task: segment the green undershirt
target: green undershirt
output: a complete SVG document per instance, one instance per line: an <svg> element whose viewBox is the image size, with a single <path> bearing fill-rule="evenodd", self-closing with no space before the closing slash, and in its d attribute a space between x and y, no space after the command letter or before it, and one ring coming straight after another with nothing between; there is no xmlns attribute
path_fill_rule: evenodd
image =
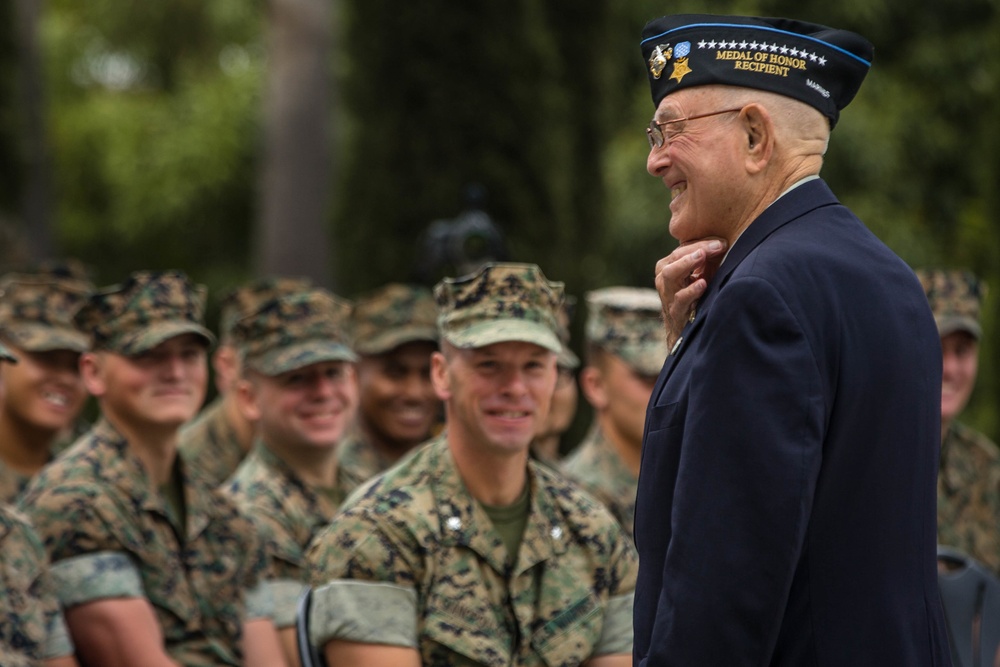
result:
<svg viewBox="0 0 1000 667"><path fill-rule="evenodd" d="M336 487L313 487L315 491L329 499L335 507L339 507L344 502L344 494L341 489L335 486Z"/></svg>
<svg viewBox="0 0 1000 667"><path fill-rule="evenodd" d="M168 517L171 523L177 531L179 537L183 538L186 534L186 512L183 481L177 460L175 460L170 477L159 489L164 500Z"/></svg>
<svg viewBox="0 0 1000 667"><path fill-rule="evenodd" d="M508 553L507 562L510 565L515 564L530 512L530 502L529 485L525 484L524 490L518 499L510 505L499 507L480 503L503 542Z"/></svg>

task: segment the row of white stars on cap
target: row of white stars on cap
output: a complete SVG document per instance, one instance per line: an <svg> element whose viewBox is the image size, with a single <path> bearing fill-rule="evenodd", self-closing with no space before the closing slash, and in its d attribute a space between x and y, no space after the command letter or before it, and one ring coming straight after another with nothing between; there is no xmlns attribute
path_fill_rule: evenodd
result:
<svg viewBox="0 0 1000 667"><path fill-rule="evenodd" d="M786 45L769 44L765 42L759 43L755 41L749 43L745 41L738 42L734 41L730 42L722 41L707 41L703 40L698 43L698 49L714 49L718 48L723 49L759 50L763 52L778 53L795 57L807 58L812 62L816 62L822 66L826 64L826 58L810 52L806 50L800 50L795 48L791 48Z"/></svg>

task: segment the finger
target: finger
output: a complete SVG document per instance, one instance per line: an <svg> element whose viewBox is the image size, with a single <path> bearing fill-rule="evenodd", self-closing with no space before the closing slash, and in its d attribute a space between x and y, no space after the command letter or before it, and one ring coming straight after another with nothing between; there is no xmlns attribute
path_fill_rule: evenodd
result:
<svg viewBox="0 0 1000 667"><path fill-rule="evenodd" d="M672 262L659 265L658 277L662 277L665 289L671 289L675 291L689 284L692 273L697 272L699 276L703 269L706 259L704 251L699 250L684 256Z"/></svg>
<svg viewBox="0 0 1000 667"><path fill-rule="evenodd" d="M687 287L675 293L672 301L669 307L672 316L686 319L691 307L703 294L707 285L706 281L702 279L698 279Z"/></svg>

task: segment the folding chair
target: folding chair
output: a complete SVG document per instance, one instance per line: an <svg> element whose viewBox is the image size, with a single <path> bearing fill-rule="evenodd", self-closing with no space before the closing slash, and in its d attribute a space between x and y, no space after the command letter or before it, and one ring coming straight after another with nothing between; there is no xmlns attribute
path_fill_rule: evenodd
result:
<svg viewBox="0 0 1000 667"><path fill-rule="evenodd" d="M946 566L945 571L940 569L938 578L951 647L953 667L993 667L1000 644L1000 580L980 563L961 552L942 546L938 546L938 560Z"/></svg>
<svg viewBox="0 0 1000 667"><path fill-rule="evenodd" d="M302 667L327 667L325 659L321 655L317 648L313 646L309 638L309 616L311 607L312 587L307 587L298 599L296 610L296 638L300 660Z"/></svg>

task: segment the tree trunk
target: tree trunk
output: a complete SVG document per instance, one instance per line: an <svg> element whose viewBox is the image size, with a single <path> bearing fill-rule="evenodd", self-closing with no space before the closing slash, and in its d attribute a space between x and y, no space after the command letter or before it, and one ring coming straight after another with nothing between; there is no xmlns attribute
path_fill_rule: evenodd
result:
<svg viewBox="0 0 1000 667"><path fill-rule="evenodd" d="M43 4L42 0L16 0L14 4L18 63L18 81L22 112L21 126L23 130L21 148L24 164L24 178L20 205L29 260L37 261L51 256L53 252L52 215L53 209L51 159L45 128L46 111L44 97L44 82L38 38L39 21Z"/></svg>
<svg viewBox="0 0 1000 667"><path fill-rule="evenodd" d="M333 3L329 0L270 0L268 34L268 78L264 103L264 151L261 169L261 200L257 242L258 273L306 276L319 285L330 286L329 204L333 172L330 129L331 88L330 59L333 28Z"/></svg>

